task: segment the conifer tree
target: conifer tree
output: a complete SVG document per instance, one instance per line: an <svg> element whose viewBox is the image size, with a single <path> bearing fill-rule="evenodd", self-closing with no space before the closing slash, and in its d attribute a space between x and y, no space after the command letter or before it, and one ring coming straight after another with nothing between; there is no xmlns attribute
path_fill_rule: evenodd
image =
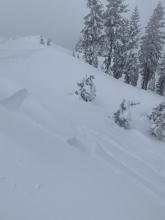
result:
<svg viewBox="0 0 165 220"><path fill-rule="evenodd" d="M155 73L149 82L148 85L148 90L155 91L156 85L156 78Z"/></svg>
<svg viewBox="0 0 165 220"><path fill-rule="evenodd" d="M112 68L111 68L114 78L118 79L122 77L126 70L126 66L128 57L128 50L129 34L128 36L129 28L129 21L127 19L123 19L122 24L120 30L120 36L119 34L117 35L121 37L119 37L115 44L114 48L113 57L113 61Z"/></svg>
<svg viewBox="0 0 165 220"><path fill-rule="evenodd" d="M127 101L124 99L120 105L119 109L114 113L113 118L114 122L119 126L127 129L130 128L131 116L131 109L130 111L131 107L133 107L138 105L141 104L133 101Z"/></svg>
<svg viewBox="0 0 165 220"><path fill-rule="evenodd" d="M143 35L141 42L140 57L140 61L142 80L142 89L143 89L147 90L148 88L149 81L153 78L156 72L163 48L165 34L163 31L164 26L165 28L164 15L164 10L162 5L160 1L154 11L153 15L152 15L146 28L144 36Z"/></svg>
<svg viewBox="0 0 165 220"><path fill-rule="evenodd" d="M75 93L75 94L80 96L85 102L92 102L96 97L96 89L95 85L93 81L96 78L92 75L88 76L86 76L81 82L77 83L78 87L78 89Z"/></svg>
<svg viewBox="0 0 165 220"><path fill-rule="evenodd" d="M124 0L107 0L108 2L108 6L107 4L106 10L104 14L104 23L105 31L104 40L105 44L104 47L106 51L105 52L105 56L104 67L105 71L107 74L111 74L111 68L113 61L113 56L115 52L118 53L114 50L117 49L119 49L117 43L119 39L120 41L121 35L121 31L123 23L123 16L127 11L127 6L124 2L126 1Z"/></svg>
<svg viewBox="0 0 165 220"><path fill-rule="evenodd" d="M125 82L134 86L137 86L137 84L139 76L139 58L138 54L140 35L140 23L139 25L140 19L139 12L137 7L136 6L132 14L131 18L129 22L128 43L127 59L125 69L124 68L125 74Z"/></svg>
<svg viewBox="0 0 165 220"><path fill-rule="evenodd" d="M164 102L160 104L154 108L153 107L152 114L148 116L150 117L148 117L151 122L151 129L150 127L151 134L161 140L165 138L165 102Z"/></svg>
<svg viewBox="0 0 165 220"><path fill-rule="evenodd" d="M84 23L85 27L83 29L81 33L81 37L78 45L77 46L82 53L83 53L83 57L86 62L95 67L98 67L98 58L101 42L103 27L103 8L101 3L97 0L88 0L87 2L87 6L89 10L89 14L84 18Z"/></svg>
<svg viewBox="0 0 165 220"><path fill-rule="evenodd" d="M47 42L47 46L51 46L51 42L52 43L50 38L48 38L46 44Z"/></svg>
<svg viewBox="0 0 165 220"><path fill-rule="evenodd" d="M40 43L41 45L45 45L45 41L43 36L41 34L40 39Z"/></svg>
<svg viewBox="0 0 165 220"><path fill-rule="evenodd" d="M160 65L160 67L158 73L158 79L156 87L156 90L159 95L165 95L165 53L164 56L161 60Z"/></svg>
<svg viewBox="0 0 165 220"><path fill-rule="evenodd" d="M130 126L131 117L130 106L128 102L124 99L120 105L120 106L117 112L114 113L113 117L114 121L117 125L126 129L128 129Z"/></svg>

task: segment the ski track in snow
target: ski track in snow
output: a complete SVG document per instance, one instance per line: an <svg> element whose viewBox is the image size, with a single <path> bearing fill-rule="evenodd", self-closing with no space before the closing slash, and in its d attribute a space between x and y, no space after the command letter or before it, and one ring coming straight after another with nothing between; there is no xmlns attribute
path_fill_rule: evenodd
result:
<svg viewBox="0 0 165 220"><path fill-rule="evenodd" d="M78 137L68 138L70 139L65 140L65 138L58 134L54 133L54 131L45 126L42 122L38 123L32 118L29 115L25 114L25 116L44 131L50 135L50 133L53 137L57 138L83 152L91 154L108 163L111 167L117 173L123 172L127 174L131 178L135 179L152 192L158 196L165 201L165 177L153 167L141 158L138 156L126 150L119 144L111 138L99 133L94 130L87 129L78 129L79 134ZM84 140L86 140L85 142L84 144ZM90 142L90 147L89 145Z"/></svg>
<svg viewBox="0 0 165 220"><path fill-rule="evenodd" d="M131 178L133 178L146 188L151 192L160 198L165 202L165 177L156 169L137 155L125 150L122 146L112 139L104 135L99 133L94 130L87 129L81 129L84 130L84 135L80 133L80 137L75 137L68 140L67 143L75 147L75 148L85 152L89 152L93 155L109 164L113 170L117 173L123 172ZM92 147L87 142L91 143L91 139L95 142ZM82 142L85 140L85 143Z"/></svg>
<svg viewBox="0 0 165 220"><path fill-rule="evenodd" d="M109 164L115 173L123 172L131 178L133 178L150 191L164 201L165 201L165 177L156 169L137 155L130 152L126 150L119 144L111 138L99 133L94 130L87 129L78 129L79 134L78 137L69 138L65 140L65 138L48 128L46 129L42 123L38 124L31 118L28 115L27 118L32 121L44 131L49 134L50 134L54 137L59 139L64 142L83 152L83 153L90 154L95 157L104 161ZM85 144L84 142L85 139Z"/></svg>
<svg viewBox="0 0 165 220"><path fill-rule="evenodd" d="M119 144L111 138L99 133L94 130L86 128L78 129L78 136L67 139L56 133L52 130L41 123L37 123L34 119L29 116L25 114L27 118L32 121L44 131L49 134L50 134L54 137L59 139L64 142L85 153L90 154L108 163L111 167L117 173L123 172L127 174L130 178L134 178L139 182L146 188L159 197L165 201L165 177L156 169L144 160L141 157L126 150ZM135 131L135 133L139 131ZM84 140L86 140L85 142L84 144ZM90 142L90 147L89 145Z"/></svg>

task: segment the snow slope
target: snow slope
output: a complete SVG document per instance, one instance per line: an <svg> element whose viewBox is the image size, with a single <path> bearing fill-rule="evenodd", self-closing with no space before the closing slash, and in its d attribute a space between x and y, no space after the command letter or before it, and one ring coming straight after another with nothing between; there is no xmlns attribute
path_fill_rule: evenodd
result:
<svg viewBox="0 0 165 220"><path fill-rule="evenodd" d="M103 74L90 66L72 57L68 51L57 46L48 47L40 46L38 37L30 37L12 40L1 41L0 46L0 177L0 219L5 220L104 220L165 220L165 143L158 141L149 135L148 130L149 126L146 116L154 105L159 104L164 98L158 96L127 85ZM124 130L113 123L111 117L124 98L142 103L132 109L132 121L131 130ZM77 88L76 83L82 79L85 74L94 74L97 91L97 97L94 103L85 103L73 94ZM19 95L22 90L28 93L27 97ZM6 108L6 102L10 103L10 107ZM17 109L15 96L19 104Z"/></svg>

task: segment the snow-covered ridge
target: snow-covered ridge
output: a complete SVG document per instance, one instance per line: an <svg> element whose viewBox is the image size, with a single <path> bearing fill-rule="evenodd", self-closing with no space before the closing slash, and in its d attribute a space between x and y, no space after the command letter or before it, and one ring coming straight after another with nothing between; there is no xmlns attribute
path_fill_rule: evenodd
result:
<svg viewBox="0 0 165 220"><path fill-rule="evenodd" d="M146 115L151 112L152 107L162 102L165 98L127 85L110 77L88 65L72 57L69 52L54 45L50 47L39 45L39 37L28 37L14 40L4 40L0 42L0 141L0 219L10 220L35 219L43 220L47 219L86 220L106 220L110 219L119 220L165 220L165 214L164 208L165 200L165 144L151 137L148 131L149 125ZM142 103L132 109L131 130L125 130L117 126L111 118L123 99ZM77 84L86 75L95 75L96 97L94 103L85 103L75 95ZM18 106L13 97L20 97L20 93L22 98L18 102Z"/></svg>

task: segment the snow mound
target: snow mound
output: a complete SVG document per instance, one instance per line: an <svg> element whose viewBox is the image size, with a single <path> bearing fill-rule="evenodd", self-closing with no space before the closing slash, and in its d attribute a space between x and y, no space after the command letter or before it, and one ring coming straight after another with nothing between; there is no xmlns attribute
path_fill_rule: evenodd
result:
<svg viewBox="0 0 165 220"><path fill-rule="evenodd" d="M4 106L6 108L10 110L16 110L20 108L25 100L30 94L27 90L28 89L22 89L16 92L12 95L9 97L2 100L0 100L0 104Z"/></svg>

